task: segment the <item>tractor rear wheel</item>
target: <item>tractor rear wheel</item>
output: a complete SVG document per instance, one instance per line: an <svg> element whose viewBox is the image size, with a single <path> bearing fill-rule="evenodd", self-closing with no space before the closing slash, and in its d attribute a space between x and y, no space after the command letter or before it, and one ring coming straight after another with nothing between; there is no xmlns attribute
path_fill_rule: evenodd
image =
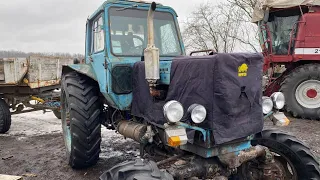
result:
<svg viewBox="0 0 320 180"><path fill-rule="evenodd" d="M295 117L299 117L309 119L320 119L320 64L308 64L296 68L289 74L283 82L281 86L281 90L284 94L286 99L286 110L291 113Z"/></svg>
<svg viewBox="0 0 320 180"><path fill-rule="evenodd" d="M2 99L0 99L0 133L5 133L10 130L11 124L11 115L9 107L7 103Z"/></svg>
<svg viewBox="0 0 320 180"><path fill-rule="evenodd" d="M96 164L99 158L101 138L101 122L102 104L99 98L99 86L95 81L83 75L76 72L72 72L63 76L62 80L61 103L61 110L63 133L69 165L73 168L85 168Z"/></svg>

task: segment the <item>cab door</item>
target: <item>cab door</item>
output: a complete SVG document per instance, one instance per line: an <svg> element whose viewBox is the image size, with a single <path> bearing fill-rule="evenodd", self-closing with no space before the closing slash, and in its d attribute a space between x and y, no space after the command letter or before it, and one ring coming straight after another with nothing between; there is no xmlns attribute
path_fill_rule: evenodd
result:
<svg viewBox="0 0 320 180"><path fill-rule="evenodd" d="M95 17L91 24L91 52L89 56L89 61L93 68L98 81L99 82L100 90L103 94L107 92L107 75L105 66L106 58L105 54L106 50L105 41L105 33L104 28L105 30L104 16L102 11L96 18Z"/></svg>

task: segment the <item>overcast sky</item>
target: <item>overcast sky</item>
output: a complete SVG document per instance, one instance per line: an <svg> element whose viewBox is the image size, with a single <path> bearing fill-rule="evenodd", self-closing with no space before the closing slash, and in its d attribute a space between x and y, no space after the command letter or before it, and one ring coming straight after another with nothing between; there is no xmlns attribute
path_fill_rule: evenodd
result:
<svg viewBox="0 0 320 180"><path fill-rule="evenodd" d="M19 50L27 52L59 52L80 53L84 54L84 42L86 18L94 12L105 0L5 0L0 0L0 50ZM172 7L178 12L180 22L193 10L195 6L208 0L157 0L155 1ZM217 0L210 0L210 2L219 1Z"/></svg>

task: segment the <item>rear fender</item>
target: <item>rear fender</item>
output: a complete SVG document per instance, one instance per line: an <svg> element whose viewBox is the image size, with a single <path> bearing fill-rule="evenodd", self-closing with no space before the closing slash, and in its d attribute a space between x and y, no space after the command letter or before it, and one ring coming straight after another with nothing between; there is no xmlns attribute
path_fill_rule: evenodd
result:
<svg viewBox="0 0 320 180"><path fill-rule="evenodd" d="M101 92L101 84L98 79L94 72L94 70L91 65L83 64L73 64L71 65L63 66L62 71L62 75L69 73L74 71L84 75L94 80L98 83L100 87L99 88L101 93L106 99L107 104L115 108L117 107L115 103L107 92L108 91L103 92L102 90Z"/></svg>
<svg viewBox="0 0 320 180"><path fill-rule="evenodd" d="M87 76L96 81L98 81L97 78L93 72L93 70L91 66L86 64L73 64L71 65L63 66L62 71L62 75L67 74L67 73L75 71L82 74Z"/></svg>

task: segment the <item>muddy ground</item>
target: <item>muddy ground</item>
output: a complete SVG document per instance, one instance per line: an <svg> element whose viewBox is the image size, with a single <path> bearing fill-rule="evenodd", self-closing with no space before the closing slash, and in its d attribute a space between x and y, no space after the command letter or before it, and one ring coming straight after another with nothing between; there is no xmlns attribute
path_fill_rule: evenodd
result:
<svg viewBox="0 0 320 180"><path fill-rule="evenodd" d="M105 171L114 165L125 160L129 160L138 156L139 152L137 144L130 140L124 140L121 136L114 133L103 128L103 140L101 157L97 165L91 168L84 170L72 170L67 164L65 156L64 143L62 138L60 121L51 113L44 114L41 111L30 113L12 116L13 121L11 130L6 135L0 135L0 174L7 174L23 176L25 180L60 180L74 180L97 179ZM299 120L291 118L292 122L290 126L282 129L291 133L306 143L311 148L313 153L320 158L320 121ZM266 123L266 127L270 127L271 123Z"/></svg>

